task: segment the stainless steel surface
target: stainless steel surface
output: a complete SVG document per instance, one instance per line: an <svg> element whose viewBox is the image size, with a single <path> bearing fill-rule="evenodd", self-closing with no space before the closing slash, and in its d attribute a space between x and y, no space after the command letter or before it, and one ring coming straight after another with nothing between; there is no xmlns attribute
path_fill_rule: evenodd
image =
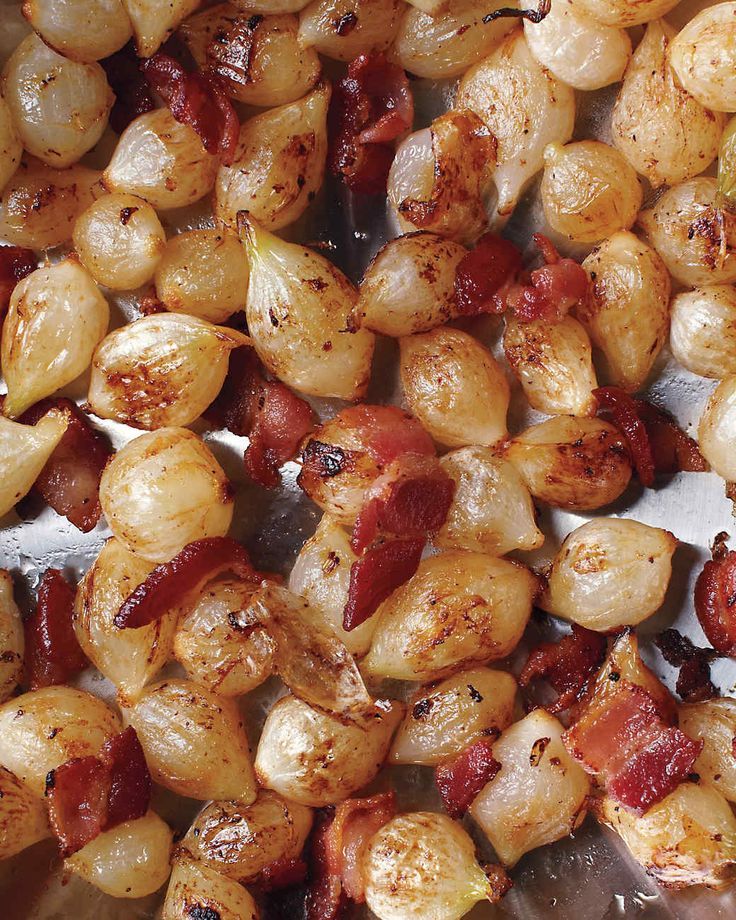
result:
<svg viewBox="0 0 736 920"><path fill-rule="evenodd" d="M631 860L617 837L588 819L575 837L530 853L513 872L515 887L499 908L479 905L469 916L477 920L494 917L606 920L619 917L680 918L687 920L736 916L736 895L699 889L675 893L664 891ZM692 586L716 532L736 530L723 482L714 474L682 474L661 483L656 490L643 490L635 483L613 507L605 508L602 514L632 518L672 530L682 542L674 558L674 574L664 609L640 627L647 659L671 687L674 674L646 639L670 624L703 645L703 637L692 610ZM247 441L227 434L204 432L204 437L238 487L234 534L245 541L258 565L287 572L298 549L316 526L318 511L295 487L296 465L290 463L282 490L270 494L243 479L242 453ZM3 920L56 920L60 918L111 920L154 917L160 896L133 902L115 902L77 879L63 880L53 860L53 848L43 843L0 866L0 900ZM76 578L90 565L110 531L102 524L85 536L49 509L38 507L21 520L14 512L0 522L0 566L12 569L22 590L29 597L45 567L64 567ZM382 203L354 200L330 180L306 219L288 233L301 241L330 243L328 253L356 282L370 257L395 231ZM686 429L693 430L714 383L685 372L665 352L658 363L649 391L656 402L671 411ZM405 808L437 806L429 769L393 768L389 772ZM616 88L580 97L577 135L606 138L608 116ZM550 559L563 537L590 516L545 510L540 521L547 538L544 548L531 561L536 564ZM380 343L371 398L398 402L394 342ZM505 230L509 236L525 248L532 232L545 225L536 193L533 187ZM420 126L426 124L451 101L451 87L416 81ZM26 30L16 2L1 0L0 60L4 60ZM155 806L168 821L183 830L198 807L160 791ZM267 705L280 690L273 680L265 688L243 700L254 742ZM170 213L164 217L169 232L209 222L206 206L183 213ZM720 660L713 669L715 683L725 695L736 693L736 663ZM510 429L515 432L533 418L514 383ZM494 321L475 321L467 327L498 351L501 327ZM111 687L98 675L88 674L82 680L88 689L111 700ZM101 423L118 447L137 433L113 423ZM707 3L682 3L669 18L678 25ZM130 299L116 299L120 321L130 314ZM323 417L334 414L337 404L324 401L315 406ZM99 156L103 162L115 138L107 137ZM74 385L72 395L83 399L86 381ZM492 856L478 837L486 857Z"/></svg>

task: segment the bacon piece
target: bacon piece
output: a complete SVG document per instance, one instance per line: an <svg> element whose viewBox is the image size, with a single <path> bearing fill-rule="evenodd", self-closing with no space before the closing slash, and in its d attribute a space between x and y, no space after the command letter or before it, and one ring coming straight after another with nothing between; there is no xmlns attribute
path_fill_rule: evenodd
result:
<svg viewBox="0 0 736 920"><path fill-rule="evenodd" d="M0 245L0 322L6 311L13 291L18 282L34 271L37 267L37 260L32 250L16 246L6 245Z"/></svg>
<svg viewBox="0 0 736 920"><path fill-rule="evenodd" d="M75 590L65 579L60 570L50 569L44 573L39 586L36 609L25 624L25 665L27 682L31 690L63 683L87 667L88 662L77 640L72 624Z"/></svg>
<svg viewBox="0 0 736 920"><path fill-rule="evenodd" d="M541 319L556 322L563 318L572 306L584 298L589 284L588 275L578 263L571 259L561 259L552 243L540 233L533 234L533 239L542 253L546 264L530 272L527 283L511 286L505 294L505 306L513 312L519 322L529 322Z"/></svg>
<svg viewBox="0 0 736 920"><path fill-rule="evenodd" d="M409 453L436 456L436 451L432 439L417 420L408 413L395 406L357 405L343 410L339 415L345 424L354 427L361 442L377 464L384 466L403 454Z"/></svg>
<svg viewBox="0 0 736 920"><path fill-rule="evenodd" d="M644 399L634 399L635 411L645 426L652 452L656 472L668 474L682 471L703 472L708 471L709 467L702 455L696 442L682 431L670 415Z"/></svg>
<svg viewBox="0 0 736 920"><path fill-rule="evenodd" d="M604 636L574 624L571 633L556 643L543 643L532 650L519 676L519 682L522 687L528 686L533 679L544 678L558 694L558 699L545 707L551 712L556 713L569 708L584 692L589 682L597 672L604 659L606 651L606 641Z"/></svg>
<svg viewBox="0 0 736 920"><path fill-rule="evenodd" d="M343 891L340 876L339 855L334 847L331 829L334 819L335 808L318 809L310 840L309 885L305 907L305 920L343 920L348 904L348 899Z"/></svg>
<svg viewBox="0 0 736 920"><path fill-rule="evenodd" d="M451 505L455 489L454 482L443 469L436 457L412 454L403 454L389 464L382 475L377 478L369 489L355 525L352 537L352 549L359 554L375 540L379 533L392 536L426 538L440 529L444 523Z"/></svg>
<svg viewBox="0 0 736 920"><path fill-rule="evenodd" d="M331 172L340 178L352 191L363 194L385 194L387 178L394 155L394 141L412 127L414 115L413 95L405 71L396 64L389 63L384 54L374 52L361 55L349 64L347 74L334 88L328 116L329 142L328 162Z"/></svg>
<svg viewBox="0 0 736 920"><path fill-rule="evenodd" d="M608 386L595 389L593 393L598 402L599 409L604 410L611 416L612 421L626 440L633 462L642 485L652 487L654 483L655 468L654 457L647 430L638 413L635 401L623 390L617 387Z"/></svg>
<svg viewBox="0 0 736 920"><path fill-rule="evenodd" d="M115 96L115 102L111 111L109 121L112 128L116 133L121 134L133 120L141 115L154 109L155 104L147 82L140 69L140 62L136 54L132 39L125 47L111 56L99 62L105 71L108 82Z"/></svg>
<svg viewBox="0 0 736 920"><path fill-rule="evenodd" d="M495 864L485 864L483 869L491 885L491 892L487 895L487 899L491 904L495 904L499 902L513 886L513 881L501 865Z"/></svg>
<svg viewBox="0 0 736 920"><path fill-rule="evenodd" d="M92 427L86 414L71 400L64 398L42 400L24 413L20 420L25 424L34 424L53 407L66 413L69 422L66 431L34 484L34 488L55 512L65 517L81 531L87 533L95 527L101 515L101 508L99 500L99 485L103 470L113 452L107 437Z"/></svg>
<svg viewBox="0 0 736 920"><path fill-rule="evenodd" d="M299 857L286 858L282 857L264 867L259 874L257 883L262 891L269 892L301 884L305 881L307 873L307 864Z"/></svg>
<svg viewBox="0 0 736 920"><path fill-rule="evenodd" d="M397 588L410 578L418 568L425 543L425 539L413 539L389 539L381 540L366 550L351 566L348 598L343 615L343 627L347 632L355 629L372 616L383 601Z"/></svg>
<svg viewBox="0 0 736 920"><path fill-rule="evenodd" d="M736 656L736 551L730 551L706 563L695 584L694 597L695 610L701 626L712 646L722 655Z"/></svg>
<svg viewBox="0 0 736 920"><path fill-rule="evenodd" d="M144 752L135 730L130 726L104 743L100 753L100 759L105 764L110 780L105 828L109 828L145 815L149 807L152 790L152 782L145 758Z"/></svg>
<svg viewBox="0 0 736 920"><path fill-rule="evenodd" d="M146 578L123 603L114 618L114 625L119 628L138 628L149 624L162 616L165 612L185 603L188 597L197 594L205 585L224 572L231 572L244 581L259 584L263 577L252 567L247 551L242 545L227 537L210 537L189 543L169 562L157 565Z"/></svg>
<svg viewBox="0 0 736 920"><path fill-rule="evenodd" d="M710 678L710 663L719 656L714 650L698 648L687 638L674 629L667 629L653 640L668 663L680 669L676 684L676 691L685 702L701 702L712 698L717 695L717 691Z"/></svg>
<svg viewBox="0 0 736 920"><path fill-rule="evenodd" d="M477 315L483 313L501 313L504 308L503 299L495 296L518 275L522 267L522 258L520 250L511 242L490 231L479 238L475 248L464 256L457 267L454 286L456 303L460 313L464 315Z"/></svg>
<svg viewBox="0 0 736 920"><path fill-rule="evenodd" d="M435 767L435 782L446 810L451 818L460 818L468 809L477 795L496 775L502 767L493 756L493 741L484 737L467 748L451 762Z"/></svg>
<svg viewBox="0 0 736 920"><path fill-rule="evenodd" d="M163 99L178 122L191 126L197 133L209 154L220 156L224 165L230 165L234 160L239 137L240 127L236 112L217 75L209 70L188 73L176 59L162 52L158 52L142 64L141 68L150 85Z"/></svg>
<svg viewBox="0 0 736 920"><path fill-rule="evenodd" d="M646 691L624 680L619 680L615 694L593 702L563 737L566 747L586 771L601 777L609 794L631 811L641 815L669 794L688 776L703 746L702 741L693 741L678 728L666 724L661 718L656 704Z"/></svg>

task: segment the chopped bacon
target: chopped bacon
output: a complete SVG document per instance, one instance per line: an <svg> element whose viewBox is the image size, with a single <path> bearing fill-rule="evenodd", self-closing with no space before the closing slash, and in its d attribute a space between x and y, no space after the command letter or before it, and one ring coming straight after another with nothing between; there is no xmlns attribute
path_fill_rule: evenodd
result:
<svg viewBox="0 0 736 920"><path fill-rule="evenodd" d="M352 535L352 549L359 554L375 540L379 533L392 536L425 538L439 530L444 523L454 495L455 485L435 457L413 454L403 454L389 464L368 490Z"/></svg>
<svg viewBox="0 0 736 920"><path fill-rule="evenodd" d="M37 260L32 250L16 246L6 245L0 245L0 322L7 308L13 291L18 282L27 276L37 268Z"/></svg>
<svg viewBox="0 0 736 920"><path fill-rule="evenodd" d="M39 587L36 609L25 624L25 662L27 682L31 690L63 683L87 667L88 662L77 640L72 624L75 590L65 579L60 570L50 569L44 573Z"/></svg>
<svg viewBox="0 0 736 920"><path fill-rule="evenodd" d="M247 552L242 545L227 537L210 537L189 543L169 562L157 565L146 578L123 603L114 618L114 625L119 628L140 628L158 619L166 612L186 602L189 597L197 594L205 585L224 572L231 572L245 581L257 584L263 579L252 566Z"/></svg>
<svg viewBox="0 0 736 920"><path fill-rule="evenodd" d="M504 307L503 300L497 297L498 293L515 278L522 268L522 258L520 250L511 242L490 231L480 237L474 249L468 252L458 264L454 283L456 304L460 313L464 315L477 315L483 313L501 313Z"/></svg>
<svg viewBox="0 0 736 920"><path fill-rule="evenodd" d="M545 265L529 273L528 283L512 285L505 294L506 307L511 310L519 322L529 322L541 319L556 322L563 318L572 306L584 298L587 292L589 283L588 275L578 263L571 259L562 259L551 242L541 234L532 235L545 260Z"/></svg>
<svg viewBox="0 0 736 920"><path fill-rule="evenodd" d="M702 748L702 741L693 741L678 728L666 724L660 716L657 705L646 691L625 680L619 680L614 694L591 703L563 737L566 747L587 772L600 776L609 794L627 808L640 815L669 794L688 776Z"/></svg>
<svg viewBox="0 0 736 920"><path fill-rule="evenodd" d="M303 883L307 874L307 864L299 857L281 857L262 869L259 874L257 883L262 891L269 892Z"/></svg>
<svg viewBox="0 0 736 920"><path fill-rule="evenodd" d="M340 876L339 855L334 847L331 830L334 819L334 808L325 808L317 811L311 837L309 875L309 885L305 907L305 920L343 920L348 906L348 899L342 888Z"/></svg>
<svg viewBox="0 0 736 920"><path fill-rule="evenodd" d="M436 452L433 441L418 421L410 414L395 406L369 405L363 404L347 408L338 415L344 423L355 428L358 437L377 464L384 466L403 454L409 453L435 456Z"/></svg>
<svg viewBox="0 0 736 920"><path fill-rule="evenodd" d="M25 424L34 424L53 407L67 414L68 424L66 431L34 484L34 488L57 513L64 516L81 531L87 533L95 527L101 515L101 508L99 500L99 485L103 470L113 452L107 437L92 427L86 414L71 400L63 398L43 400L24 413L20 420Z"/></svg>
<svg viewBox="0 0 736 920"><path fill-rule="evenodd" d="M484 737L468 747L457 757L448 763L435 767L435 782L447 812L453 818L460 818L468 809L478 794L496 775L502 766L493 758L493 741Z"/></svg>
<svg viewBox="0 0 736 920"><path fill-rule="evenodd" d="M240 126L236 112L217 75L210 70L188 73L176 59L162 52L158 52L142 64L142 70L151 87L161 96L178 122L191 126L197 133L209 154L220 156L224 165L230 165L234 160L239 138Z"/></svg>
<svg viewBox="0 0 736 920"><path fill-rule="evenodd" d="M405 71L396 64L389 63L384 54L373 52L361 55L349 64L347 74L334 88L328 116L329 136L329 150L328 159L330 170L342 179L352 191L364 194L385 194L387 178L394 155L394 141L412 127L414 115L413 95Z"/></svg>
<svg viewBox="0 0 736 920"><path fill-rule="evenodd" d="M595 389L593 392L598 402L599 409L604 410L610 415L613 423L619 430L626 440L631 457L642 485L650 488L654 483L655 469L654 456L646 427L639 415L634 399L618 387L608 386Z"/></svg>
<svg viewBox="0 0 736 920"><path fill-rule="evenodd" d="M702 629L713 647L722 654L736 657L736 551L730 551L724 554L722 552L706 563L695 584L694 597L695 610Z"/></svg>
<svg viewBox="0 0 736 920"><path fill-rule="evenodd" d="M425 542L423 539L385 539L368 548L351 566L348 598L343 615L343 627L347 632L355 629L368 619L385 599L415 573L419 565Z"/></svg>
<svg viewBox="0 0 736 920"><path fill-rule="evenodd" d="M146 814L150 803L152 781L137 734L131 726L103 744L100 755L71 759L49 773L46 779L46 795L49 801L49 815L52 828L61 845L64 856L68 856L85 846L103 831Z"/></svg>
<svg viewBox="0 0 736 920"><path fill-rule="evenodd" d="M701 702L712 698L717 695L717 691L711 680L710 664L719 654L712 649L697 648L688 638L674 629L667 629L653 640L668 663L680 669L676 684L676 691L685 702Z"/></svg>
<svg viewBox="0 0 736 920"><path fill-rule="evenodd" d="M155 103L147 82L140 69L140 63L132 39L125 47L111 56L99 62L105 71L108 82L115 96L115 102L112 108L109 121L112 129L120 135L134 119L154 109Z"/></svg>
<svg viewBox="0 0 736 920"><path fill-rule="evenodd" d="M543 643L532 650L519 676L519 682L522 687L526 687L536 678L544 678L558 694L558 699L545 707L552 712L559 712L569 708L583 693L592 677L596 674L605 657L606 641L604 636L576 625L572 625L572 632L556 643Z"/></svg>
<svg viewBox="0 0 736 920"><path fill-rule="evenodd" d="M267 488L275 488L280 482L278 471L280 466L295 456L301 442L313 427L314 415L310 406L280 382L266 379L262 365L253 349L244 345L231 354L227 377L219 395L207 412L207 418L238 435L248 435L251 440L244 457L246 471L257 482Z"/></svg>

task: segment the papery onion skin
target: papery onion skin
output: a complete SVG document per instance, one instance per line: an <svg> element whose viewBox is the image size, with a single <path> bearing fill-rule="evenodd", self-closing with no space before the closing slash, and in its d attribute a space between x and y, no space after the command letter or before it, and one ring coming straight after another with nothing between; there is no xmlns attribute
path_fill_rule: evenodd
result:
<svg viewBox="0 0 736 920"><path fill-rule="evenodd" d="M673 40L670 51L670 62L679 80L686 90L703 105L720 112L731 112L736 110L736 77L734 71L736 60L734 45L736 38L736 2L720 2L702 10L689 21Z"/></svg>
<svg viewBox="0 0 736 920"><path fill-rule="evenodd" d="M717 698L703 702L686 704L679 707L678 716L679 727L691 738L703 741L703 749L695 763L694 769L704 781L716 789L731 802L736 801L736 759L733 754L733 740L736 735L736 702L729 698Z"/></svg>
<svg viewBox="0 0 736 920"><path fill-rule="evenodd" d="M503 658L516 647L529 618L532 601L538 587L535 577L522 565L478 553L451 551L423 559L416 574L389 597L378 611L378 621L369 653L362 663L363 672L373 677L428 681L440 678L460 668Z"/></svg>
<svg viewBox="0 0 736 920"><path fill-rule="evenodd" d="M466 254L465 248L459 244L432 233L420 231L402 236L387 243L374 258L366 270L359 288L359 298L352 317L358 325L384 335L399 337L427 331L459 316L454 287L457 267Z"/></svg>
<svg viewBox="0 0 736 920"><path fill-rule="evenodd" d="M672 557L677 545L677 539L667 531L632 520L602 518L583 525L567 537L554 560L546 589L539 602L543 609L588 629L606 632L637 624L655 613L663 603L672 572Z"/></svg>
<svg viewBox="0 0 736 920"><path fill-rule="evenodd" d="M628 0L572 0L575 7L586 13L594 19L604 24L621 28L625 28L647 22L663 16L676 6L679 0L637 0L633 3Z"/></svg>
<svg viewBox="0 0 736 920"><path fill-rule="evenodd" d="M711 395L700 419L698 429L698 441L702 454L716 473L728 482L736 481L736 454L734 450L734 436L736 420L736 375L729 375L722 380Z"/></svg>
<svg viewBox="0 0 736 920"><path fill-rule="evenodd" d="M678 84L668 59L668 48L674 32L664 22L652 22L637 49L627 71L612 114L611 130L613 143L640 174L644 175L655 188L664 185L673 185L703 172L717 156L726 117L704 107Z"/></svg>
<svg viewBox="0 0 736 920"><path fill-rule="evenodd" d="M28 152L50 166L62 168L72 165L97 143L105 128L114 99L103 70L98 64L80 64L63 57L44 44L38 36L31 34L19 45L5 66L2 79L3 95L10 109L24 147Z"/></svg>
<svg viewBox="0 0 736 920"><path fill-rule="evenodd" d="M400 343L400 375L405 397L412 412L437 442L451 448L472 445L493 446L507 435L506 417L510 395L509 386L501 369L491 354L479 341L462 331L443 327L422 334L401 338Z"/></svg>
<svg viewBox="0 0 736 920"><path fill-rule="evenodd" d="M606 25L590 17L571 0L553 0L550 12L540 23L524 21L524 32L532 54L559 79L575 89L589 91L599 89L621 80L631 56L631 40L624 30Z"/></svg>
<svg viewBox="0 0 736 920"><path fill-rule="evenodd" d="M144 284L152 278L165 246L166 236L154 209L144 200L125 193L115 193L101 196L78 217L73 234L74 247L82 262L98 283L114 290L131 290Z"/></svg>
<svg viewBox="0 0 736 920"><path fill-rule="evenodd" d="M68 420L65 414L57 409L53 409L34 425L22 425L0 416L0 491L0 518L6 514L28 493L55 449L63 437L68 425Z"/></svg>
<svg viewBox="0 0 736 920"><path fill-rule="evenodd" d="M642 816L632 814L609 797L603 798L595 809L600 821L615 830L626 844L634 858L661 884L671 889L681 889L695 884L717 889L726 887L733 879L735 858L733 840L736 830L736 820L727 802L716 789L708 785L683 782L672 793Z"/></svg>
<svg viewBox="0 0 736 920"><path fill-rule="evenodd" d="M419 9L408 9L402 18L392 51L393 57L404 69L417 76L438 79L455 77L491 53L506 33L513 29L513 19L497 18L487 23L483 22L484 15L511 4L495 0L480 10L475 0L455 0L448 12L436 17Z"/></svg>
<svg viewBox="0 0 736 920"><path fill-rule="evenodd" d="M6 702L20 682L23 669L24 653L24 636L22 620L13 596L13 582L9 572L0 569L0 703Z"/></svg>
<svg viewBox="0 0 736 920"><path fill-rule="evenodd" d="M236 235L225 230L204 228L184 232L169 239L164 249L155 274L156 295L167 309L173 312L188 314L213 323L222 323L233 314L245 308L249 274L248 260Z"/></svg>
<svg viewBox="0 0 736 920"><path fill-rule="evenodd" d="M102 744L121 731L120 720L116 713L98 698L88 693L61 685L28 692L12 699L0 706L0 765L10 770L39 797L44 797L47 773L71 758L97 754Z"/></svg>
<svg viewBox="0 0 736 920"><path fill-rule="evenodd" d="M241 801L247 804L255 800L256 790L246 736L241 716L234 702L218 696L190 681L180 679L159 682L145 688L138 698L125 712L126 721L136 729L154 780L182 796L203 800L214 799Z"/></svg>
<svg viewBox="0 0 736 920"><path fill-rule="evenodd" d="M563 725L543 709L536 709L504 732L493 748L494 756L501 765L501 770L474 801L469 812L486 834L504 865L512 867L523 854L535 848L562 838L573 832L584 821L590 784L588 777L569 755L562 742Z"/></svg>
<svg viewBox="0 0 736 920"><path fill-rule="evenodd" d="M288 386L309 395L355 400L364 395L367 387L374 346L374 335L367 330L349 331L349 318L357 299L357 292L349 280L323 257L306 248L280 240L243 214L240 230L251 267L246 310L249 331L259 357L268 370Z"/></svg>
<svg viewBox="0 0 736 920"><path fill-rule="evenodd" d="M391 45L397 32L404 7L400 0L313 0L300 12L299 41L303 47L313 47L321 54L339 61L351 61L359 55L373 51L384 51Z"/></svg>
<svg viewBox="0 0 736 920"><path fill-rule="evenodd" d="M628 391L636 391L643 386L666 339L668 330L671 282L666 266L655 250L628 231L620 231L608 238L584 260L583 267L592 279L586 295L576 308L576 314L587 330L593 343L605 355L610 381Z"/></svg>
<svg viewBox="0 0 736 920"><path fill-rule="evenodd" d="M432 541L438 547L470 550L502 556L513 550L536 550L544 543L544 536L537 526L535 509L527 488L513 465L495 455L491 449L482 447L466 447L445 454L439 462L456 483L455 495L445 523Z"/></svg>
<svg viewBox="0 0 736 920"><path fill-rule="evenodd" d="M77 164L65 170L58 170L27 156L4 188L0 221L0 232L10 243L36 250L44 250L70 241L76 219L92 203L99 187L99 172Z"/></svg>
<svg viewBox="0 0 736 920"><path fill-rule="evenodd" d="M238 144L233 163L220 167L215 188L215 217L232 230L237 230L237 216L240 211L248 211L267 230L278 230L296 221L305 211L322 185L327 153L327 113L331 92L330 84L323 81L308 96L287 105L273 109L249 119L241 126Z"/></svg>
<svg viewBox="0 0 736 920"><path fill-rule="evenodd" d="M136 42L137 52L140 57L150 58L184 19L198 8L201 0L171 0L162 8L158 0L121 0L130 18Z"/></svg>
<svg viewBox="0 0 736 920"><path fill-rule="evenodd" d="M393 733L404 713L401 703L384 701L376 707L374 715L363 724L341 722L310 707L291 695L280 699L269 711L259 742L255 760L256 775L261 785L303 805L319 807L341 801L366 785L377 775L386 757Z"/></svg>
<svg viewBox="0 0 736 920"><path fill-rule="evenodd" d="M600 420L559 416L528 429L510 441L504 456L516 466L532 495L555 507L565 507L578 510L594 510L612 502L622 494L630 480L632 468L625 442L615 427Z"/></svg>
<svg viewBox="0 0 736 920"><path fill-rule="evenodd" d="M0 189L4 189L10 179L18 167L23 151L22 141L13 121L13 116L7 103L0 96Z"/></svg>
<svg viewBox="0 0 736 920"><path fill-rule="evenodd" d="M671 306L670 348L677 361L688 370L703 377L719 379L736 374L736 292L731 285L709 285L678 294L673 298Z"/></svg>
<svg viewBox="0 0 736 920"><path fill-rule="evenodd" d="M651 207L641 211L638 222L675 280L688 287L710 284L720 284L736 281L736 215L719 206L716 179L702 176L684 182L665 191Z"/></svg>
<svg viewBox="0 0 736 920"><path fill-rule="evenodd" d="M108 57L124 46L132 35L131 23L120 0L37 0L25 0L22 9L23 15L46 43L57 52L72 60L89 63Z"/></svg>
<svg viewBox="0 0 736 920"><path fill-rule="evenodd" d="M216 459L203 442L188 429L166 428L140 436L118 451L104 472L100 487L100 499L106 519L114 535L132 552L151 562L166 562L193 540L226 535L233 515L233 499L231 487Z"/></svg>
<svg viewBox="0 0 736 920"><path fill-rule="evenodd" d="M537 62L532 55L522 32L516 31L506 37L493 53L464 74L458 86L456 106L474 111L488 127L497 141L497 161L493 178L498 194L495 213L501 221L510 215L527 185L544 164L543 154L548 143L564 144L572 138L575 116L575 100L573 91Z"/></svg>
<svg viewBox="0 0 736 920"><path fill-rule="evenodd" d="M206 321L190 315L166 312L145 317L111 332L99 345L94 354L88 399L92 411L97 415L148 430L188 425L197 419L214 400L221 388L227 374L229 353L235 348L248 343L247 336L223 326L214 326Z"/></svg>
<svg viewBox="0 0 736 920"><path fill-rule="evenodd" d="M559 323L551 323L543 319L524 323L508 318L504 338L504 349L507 359L532 407L548 415L571 415L588 417L596 412L593 391L597 385L592 359L590 340L583 326L571 316L565 316Z"/></svg>
<svg viewBox="0 0 736 920"><path fill-rule="evenodd" d="M565 145L549 144L544 153L545 169L541 187L541 195L546 219L553 229L574 241L594 243L622 229L628 229L635 221L643 200L643 193L634 169L626 162L618 150L598 141L586 140Z"/></svg>
<svg viewBox="0 0 736 920"><path fill-rule="evenodd" d="M8 859L50 835L46 806L11 772L0 766L0 860Z"/></svg>
<svg viewBox="0 0 736 920"><path fill-rule="evenodd" d="M158 210L182 207L195 203L213 189L220 160L206 151L196 131L188 125L180 124L168 109L157 109L139 116L124 131L103 175L103 184L109 192L125 192L141 197Z"/></svg>
<svg viewBox="0 0 736 920"><path fill-rule="evenodd" d="M177 859L174 863L162 910L162 920L188 920L192 915L191 911L209 911L223 920L257 920L259 915L256 903L248 891L240 884L224 877L217 872L189 860Z"/></svg>

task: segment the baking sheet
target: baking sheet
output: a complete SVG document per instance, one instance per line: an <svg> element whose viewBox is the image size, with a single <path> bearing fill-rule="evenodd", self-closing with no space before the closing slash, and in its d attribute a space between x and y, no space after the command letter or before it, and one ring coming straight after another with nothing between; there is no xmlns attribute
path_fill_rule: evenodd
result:
<svg viewBox="0 0 736 920"><path fill-rule="evenodd" d="M513 873L515 887L498 908L479 904L469 916L475 920L492 917L603 920L620 917L675 918L690 920L736 916L736 894L696 889L669 893L655 884L631 858L617 836L588 819L574 837L535 851L523 858ZM681 542L675 555L672 581L663 610L640 627L645 657L671 688L675 675L647 639L671 624L698 644L706 644L692 610L692 587L717 531L736 533L736 526L722 481L714 474L682 473L663 481L656 490L643 490L636 483L603 515L632 518L672 530ZM247 545L257 566L288 572L299 548L314 530L321 513L296 487L297 464L289 464L282 489L272 494L243 479L242 454L248 440L216 432L201 432L237 488L233 534ZM52 843L45 842L0 865L0 899L3 920L129 920L154 917L162 896L127 902L112 900L77 878L65 879L59 874ZM103 523L86 536L50 510L30 502L22 520L13 512L0 522L0 566L14 571L21 601L28 603L44 569L60 566L76 579L87 569L110 533ZM328 245L325 251L355 282L378 247L396 233L382 201L354 199L330 179L302 222L287 231L291 238ZM665 351L660 357L648 394L672 413L691 434L714 384L680 368ZM381 781L395 783L403 809L439 807L428 768L389 768ZM576 137L607 137L608 118L616 87L579 97ZM563 537L592 516L545 508L539 524L548 537L542 550L526 560L541 564L551 558ZM394 342L380 341L370 399L399 403ZM506 228L506 234L525 249L532 232L545 226L535 186L531 188ZM451 104L452 85L415 81L419 128ZM0 0L0 60L4 61L27 30L16 1ZM175 827L183 831L200 805L158 790L154 807ZM267 707L280 690L274 679L243 701L253 744ZM162 216L168 233L210 223L207 204ZM542 417L527 408L512 377L511 433ZM713 680L726 696L736 694L736 662L720 660L713 667ZM500 323L485 319L466 326L500 354ZM84 687L110 700L113 692L108 682L91 672L81 679ZM100 422L118 448L138 432L115 423ZM708 2L683 3L667 18L678 26ZM111 298L119 323L132 316L133 297ZM331 417L341 404L326 400L313 402L321 417ZM100 144L99 165L104 165L116 138L109 133ZM86 380L78 381L67 393L82 401L86 391ZM285 906L282 918L299 920L296 908ZM484 857L493 857L486 844L476 835Z"/></svg>

